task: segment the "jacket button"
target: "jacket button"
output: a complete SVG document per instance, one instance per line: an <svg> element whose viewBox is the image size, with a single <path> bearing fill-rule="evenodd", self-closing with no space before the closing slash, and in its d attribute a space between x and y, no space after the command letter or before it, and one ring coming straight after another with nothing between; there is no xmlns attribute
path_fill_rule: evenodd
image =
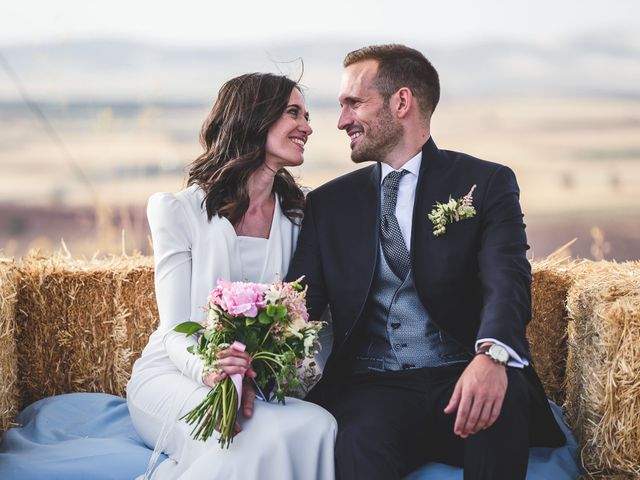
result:
<svg viewBox="0 0 640 480"><path fill-rule="evenodd" d="M413 364L406 364L406 363L402 365L402 368L405 370L410 369L415 367L415 365Z"/></svg>
<svg viewBox="0 0 640 480"><path fill-rule="evenodd" d="M394 322L390 324L393 329L396 329L400 327L402 325L398 322Z"/></svg>
<svg viewBox="0 0 640 480"><path fill-rule="evenodd" d="M395 350L400 350L401 346L400 344L395 344L394 347Z"/></svg>

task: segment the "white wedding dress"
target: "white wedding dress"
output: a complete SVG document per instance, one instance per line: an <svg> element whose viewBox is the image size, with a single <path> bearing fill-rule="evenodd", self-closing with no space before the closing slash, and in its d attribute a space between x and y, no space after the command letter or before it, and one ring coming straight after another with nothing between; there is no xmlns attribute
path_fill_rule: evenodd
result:
<svg viewBox="0 0 640 480"><path fill-rule="evenodd" d="M177 194L157 193L150 198L147 212L154 246L156 294L160 317L159 327L151 336L140 358L136 361L127 389L127 402L134 426L146 444L169 457L158 465L150 478L154 480L176 479L239 480L263 479L294 480L332 480L334 476L333 450L337 428L334 418L319 406L298 399L286 398L286 405L256 401L252 418L239 420L243 431L236 436L229 449L220 449L216 434L205 442L193 440L190 435L192 427L178 419L198 404L210 390L201 380L203 365L199 358L187 352L186 348L195 342L194 338L173 332L174 326L185 321L200 321L204 319L208 294L219 278L235 281L245 280L268 283L273 281L277 275L284 276L296 243L298 228L283 215L277 198L269 239L264 240L237 236L233 227L227 219L215 216L210 222L202 205L204 194L198 187L193 186Z"/></svg>

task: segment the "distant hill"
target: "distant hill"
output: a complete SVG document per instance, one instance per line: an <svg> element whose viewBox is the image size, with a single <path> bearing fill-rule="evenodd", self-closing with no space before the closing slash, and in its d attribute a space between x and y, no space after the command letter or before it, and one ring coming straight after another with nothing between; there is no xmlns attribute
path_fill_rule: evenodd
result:
<svg viewBox="0 0 640 480"><path fill-rule="evenodd" d="M298 58L304 59L303 83L308 87L307 94L311 105L335 104L342 59L345 53L367 43L326 39L322 41L226 48L204 46L200 48L172 48L123 41L105 40L91 40L52 44L0 46L0 51L18 74L30 95L40 101L53 102L96 101L143 102L210 102L223 81L235 75L249 71L280 71L296 78L302 69ZM640 98L640 38L636 33L608 32L570 39L561 44L547 45L494 41L454 46L432 45L414 45L429 57L440 72L445 101L460 97L547 96L606 96ZM19 99L18 92L7 74L0 67L0 101L10 103Z"/></svg>

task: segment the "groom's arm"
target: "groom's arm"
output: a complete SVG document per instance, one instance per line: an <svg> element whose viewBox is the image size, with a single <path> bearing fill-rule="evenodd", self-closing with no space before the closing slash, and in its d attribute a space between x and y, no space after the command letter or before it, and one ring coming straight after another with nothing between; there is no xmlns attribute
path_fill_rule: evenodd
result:
<svg viewBox="0 0 640 480"><path fill-rule="evenodd" d="M314 213L314 191L307 195L304 217L296 249L287 274L286 281L293 281L304 275L303 284L308 285L307 298L307 305L310 317L314 320L319 320L325 309L328 302L324 280L321 251L319 243L318 228L316 221L317 217Z"/></svg>
<svg viewBox="0 0 640 480"><path fill-rule="evenodd" d="M525 334L526 326L531 316L531 266L525 255L528 248L522 212L519 201L519 188L514 174L508 167L501 167L493 176L489 184L482 207L482 233L481 246L478 253L479 277L482 286L483 306L477 339L495 339L509 346L524 360L528 355L528 348Z"/></svg>
<svg viewBox="0 0 640 480"><path fill-rule="evenodd" d="M481 247L478 253L479 276L483 291L483 307L480 326L477 337L479 341L486 339L495 339L508 346L522 359L526 359L528 351L525 335L525 329L531 313L530 287L531 283L530 265L526 257L527 244L522 213L519 202L519 189L513 172L506 167L500 167L490 180L480 210L482 225ZM492 425L499 416L507 387L506 368L494 362L485 355L478 355L467 367L457 383L445 413L457 413L454 428L455 433L465 438Z"/></svg>

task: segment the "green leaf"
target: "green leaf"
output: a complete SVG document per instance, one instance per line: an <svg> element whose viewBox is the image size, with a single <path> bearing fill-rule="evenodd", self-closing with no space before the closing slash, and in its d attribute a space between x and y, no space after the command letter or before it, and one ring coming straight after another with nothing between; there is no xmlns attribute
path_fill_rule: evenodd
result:
<svg viewBox="0 0 640 480"><path fill-rule="evenodd" d="M245 324L246 326L250 326L254 324L254 322L255 324L257 319L254 317L245 317Z"/></svg>
<svg viewBox="0 0 640 480"><path fill-rule="evenodd" d="M202 324L195 322L184 322L174 327L174 331L179 333L183 333L187 336L193 335L203 328Z"/></svg>
<svg viewBox="0 0 640 480"><path fill-rule="evenodd" d="M192 346L187 347L187 351L192 354L195 354L194 349L195 349L195 345L190 345Z"/></svg>
<svg viewBox="0 0 640 480"><path fill-rule="evenodd" d="M275 310L274 309L276 308L271 305L269 305L266 312L264 311L260 312L259 317L258 315L258 320L261 324L268 325L272 323L272 314L269 313L269 309Z"/></svg>
<svg viewBox="0 0 640 480"><path fill-rule="evenodd" d="M283 319L287 314L287 309L286 307L282 305L278 305L276 308L275 318L278 319Z"/></svg>
<svg viewBox="0 0 640 480"><path fill-rule="evenodd" d="M252 329L247 332L242 340L246 347L246 351L252 353L257 351L259 346L259 342L258 333L256 329Z"/></svg>
<svg viewBox="0 0 640 480"><path fill-rule="evenodd" d="M205 330L203 337L209 342L211 342L216 333L215 330Z"/></svg>

